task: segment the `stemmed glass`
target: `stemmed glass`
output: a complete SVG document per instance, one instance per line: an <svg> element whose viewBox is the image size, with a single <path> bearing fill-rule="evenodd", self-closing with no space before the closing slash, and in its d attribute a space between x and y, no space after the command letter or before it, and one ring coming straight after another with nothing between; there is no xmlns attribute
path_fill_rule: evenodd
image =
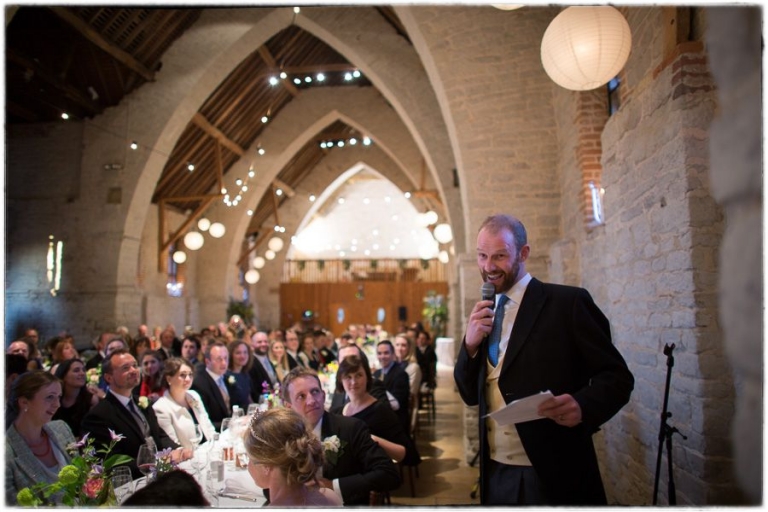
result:
<svg viewBox="0 0 768 512"><path fill-rule="evenodd" d="M193 447L193 455L192 466L196 471L198 475L205 464L204 455L201 450L198 450L203 437L203 432L199 424L193 425L194 431L189 439Z"/></svg>
<svg viewBox="0 0 768 512"><path fill-rule="evenodd" d="M150 474L154 473L156 462L156 448L147 444L144 444L140 446L136 460L137 467L145 476L145 480L148 481Z"/></svg>
<svg viewBox="0 0 768 512"><path fill-rule="evenodd" d="M122 504L123 500L133 493L133 480L130 468L126 466L120 466L113 469L111 480L115 495L118 504Z"/></svg>
<svg viewBox="0 0 768 512"><path fill-rule="evenodd" d="M218 507L219 498L219 494L222 484L218 477L218 471L215 463L212 461L206 474L205 481L205 488L212 501L211 505L215 508ZM217 464L221 464L220 460Z"/></svg>

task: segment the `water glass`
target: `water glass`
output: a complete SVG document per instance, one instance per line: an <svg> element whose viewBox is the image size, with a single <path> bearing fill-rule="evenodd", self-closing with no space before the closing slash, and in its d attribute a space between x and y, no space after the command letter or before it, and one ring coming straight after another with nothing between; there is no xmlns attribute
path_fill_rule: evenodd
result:
<svg viewBox="0 0 768 512"><path fill-rule="evenodd" d="M220 431L223 434L229 427L231 420L232 419L228 417L223 419L221 424Z"/></svg>
<svg viewBox="0 0 768 512"><path fill-rule="evenodd" d="M111 481L118 504L120 504L129 496L133 493L133 477L130 468L126 466L120 466L113 469Z"/></svg>
<svg viewBox="0 0 768 512"><path fill-rule="evenodd" d="M223 463L220 461L211 461L210 465L205 478L205 488L206 492L210 498L211 504L214 508L218 507L219 498L219 494L223 485Z"/></svg>
<svg viewBox="0 0 768 512"><path fill-rule="evenodd" d="M247 416L250 417L259 410L259 404L257 403L252 403L248 405L247 414Z"/></svg>

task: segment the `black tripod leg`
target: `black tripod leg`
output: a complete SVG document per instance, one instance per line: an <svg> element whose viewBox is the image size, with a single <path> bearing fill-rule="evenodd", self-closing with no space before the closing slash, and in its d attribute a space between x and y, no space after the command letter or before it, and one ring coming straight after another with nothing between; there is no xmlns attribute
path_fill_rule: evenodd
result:
<svg viewBox="0 0 768 512"><path fill-rule="evenodd" d="M669 505L676 505L676 491L674 479L672 456L672 438L673 432L669 431L666 436L667 453L668 469L668 501Z"/></svg>

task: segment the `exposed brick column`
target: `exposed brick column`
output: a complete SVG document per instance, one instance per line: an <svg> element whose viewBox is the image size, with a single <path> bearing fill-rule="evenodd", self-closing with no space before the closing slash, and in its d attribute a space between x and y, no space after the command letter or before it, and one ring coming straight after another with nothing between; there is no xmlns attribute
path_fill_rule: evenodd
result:
<svg viewBox="0 0 768 512"><path fill-rule="evenodd" d="M599 189L601 185L602 167L601 161L602 153L601 135L608 118L607 105L607 94L605 88L603 87L594 90L579 93L577 97L576 114L574 122L578 130L578 140L576 150L576 158L581 171L582 178L581 195L581 211L583 212L585 225L589 227L595 224L595 218L592 200L592 193L588 183L592 182Z"/></svg>

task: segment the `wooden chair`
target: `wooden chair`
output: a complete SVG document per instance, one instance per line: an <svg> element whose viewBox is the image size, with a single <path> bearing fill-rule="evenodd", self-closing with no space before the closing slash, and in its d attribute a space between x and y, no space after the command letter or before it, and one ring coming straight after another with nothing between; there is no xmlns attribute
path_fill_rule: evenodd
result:
<svg viewBox="0 0 768 512"><path fill-rule="evenodd" d="M436 409L434 389L430 388L420 388L419 393L419 403L421 407L427 410L427 415L431 422L435 421L436 417Z"/></svg>
<svg viewBox="0 0 768 512"><path fill-rule="evenodd" d="M378 506L389 505L391 504L391 500L389 492L385 492L375 491L371 490L369 494L369 506Z"/></svg>

